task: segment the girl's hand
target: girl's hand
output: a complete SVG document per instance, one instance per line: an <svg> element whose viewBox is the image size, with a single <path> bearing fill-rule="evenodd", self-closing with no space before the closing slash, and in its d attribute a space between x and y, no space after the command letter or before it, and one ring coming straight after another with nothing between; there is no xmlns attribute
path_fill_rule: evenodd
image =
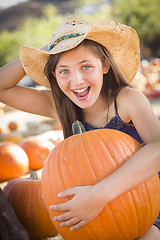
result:
<svg viewBox="0 0 160 240"><path fill-rule="evenodd" d="M62 192L58 194L58 197L65 197L72 196L73 194L73 198L65 203L63 203L55 205L51 205L50 208L51 210L60 211L66 211L66 212L62 214L55 217L54 218L55 221L61 221L60 226L72 226L70 230L75 230L82 227L91 221L100 213L103 208L105 204L101 198L99 196L98 192L94 190L94 186L85 186L81 187L77 187L71 188Z"/></svg>

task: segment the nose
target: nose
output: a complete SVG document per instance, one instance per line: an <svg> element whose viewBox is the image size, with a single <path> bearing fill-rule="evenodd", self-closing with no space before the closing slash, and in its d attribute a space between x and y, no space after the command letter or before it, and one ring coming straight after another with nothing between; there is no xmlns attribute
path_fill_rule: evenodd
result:
<svg viewBox="0 0 160 240"><path fill-rule="evenodd" d="M83 83L84 82L83 75L78 71L77 71L73 73L72 78L72 84L77 85L79 85Z"/></svg>

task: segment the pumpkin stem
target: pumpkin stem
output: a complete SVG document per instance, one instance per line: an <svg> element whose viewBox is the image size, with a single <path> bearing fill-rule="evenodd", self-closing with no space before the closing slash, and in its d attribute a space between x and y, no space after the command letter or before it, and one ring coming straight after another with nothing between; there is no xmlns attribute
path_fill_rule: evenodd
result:
<svg viewBox="0 0 160 240"><path fill-rule="evenodd" d="M33 180L39 179L36 171L30 171L30 179L35 179Z"/></svg>
<svg viewBox="0 0 160 240"><path fill-rule="evenodd" d="M80 121L76 120L72 125L72 129L73 135L85 133L83 132L86 132L86 130L82 123Z"/></svg>

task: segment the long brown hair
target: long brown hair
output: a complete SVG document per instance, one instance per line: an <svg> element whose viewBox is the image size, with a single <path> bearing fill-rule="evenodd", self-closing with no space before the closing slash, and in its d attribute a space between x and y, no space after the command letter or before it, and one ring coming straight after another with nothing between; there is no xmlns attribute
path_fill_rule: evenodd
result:
<svg viewBox="0 0 160 240"><path fill-rule="evenodd" d="M50 55L47 63L44 70L45 74L49 80L53 95L54 100L55 102L57 113L63 128L64 138L66 138L72 135L72 123L78 120L82 122L83 122L83 114L82 110L69 99L62 91L59 87L57 83L56 79L53 74L55 71L56 66L60 58L63 54L63 52L55 55ZM103 75L103 83L101 91L101 93L104 97L111 98L115 97L117 95L121 88L125 86L130 86L130 85L122 74L109 53L106 48L96 42L89 40L85 39L81 44L77 46L77 47L83 44L97 57L101 60L102 64L104 64L106 60L106 58L109 60L110 64L110 68L108 72L108 73Z"/></svg>

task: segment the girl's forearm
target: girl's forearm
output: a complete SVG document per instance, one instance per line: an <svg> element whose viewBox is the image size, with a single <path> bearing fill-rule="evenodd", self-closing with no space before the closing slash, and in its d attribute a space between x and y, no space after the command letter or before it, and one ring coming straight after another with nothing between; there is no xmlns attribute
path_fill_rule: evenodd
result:
<svg viewBox="0 0 160 240"><path fill-rule="evenodd" d="M21 63L20 59L18 59L12 62L7 64L0 68L0 90L4 90L12 87L16 85L26 74L24 71L23 67Z"/></svg>
<svg viewBox="0 0 160 240"><path fill-rule="evenodd" d="M135 187L139 184L147 180L156 174L160 169L160 142L153 142L155 143L150 143L143 147L137 152L127 161L118 169L109 176L104 179L95 185L94 188L98 190L98 191L101 195L100 197L105 200L106 204L107 203L125 192Z"/></svg>

